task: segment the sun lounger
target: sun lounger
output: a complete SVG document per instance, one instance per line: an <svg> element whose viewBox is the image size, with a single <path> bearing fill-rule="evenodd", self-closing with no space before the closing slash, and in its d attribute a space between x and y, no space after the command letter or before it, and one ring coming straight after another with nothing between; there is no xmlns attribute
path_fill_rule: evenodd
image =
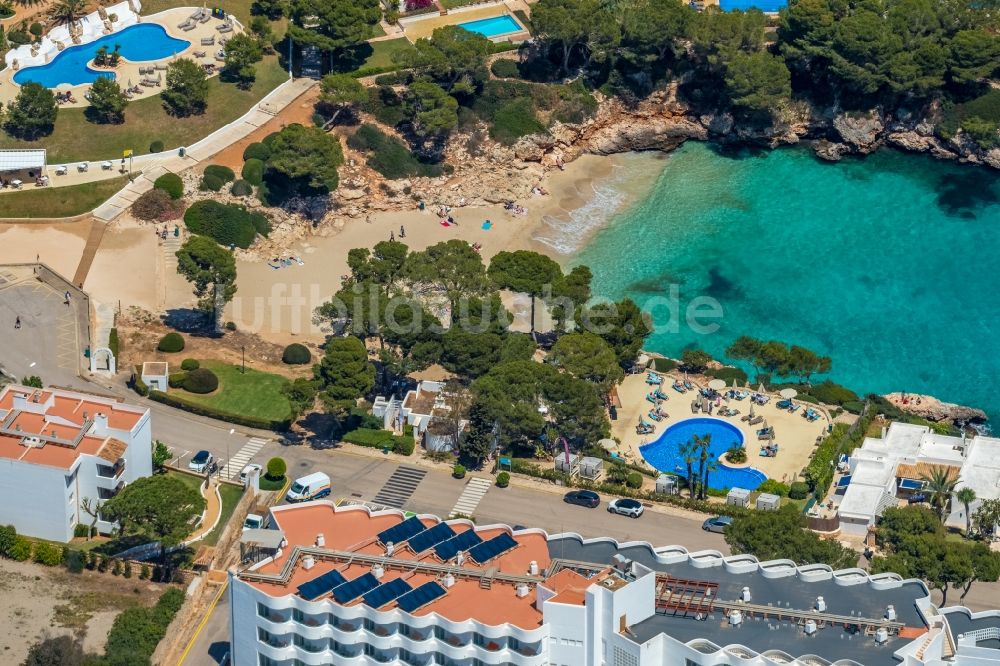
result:
<svg viewBox="0 0 1000 666"><path fill-rule="evenodd" d="M191 20L190 18L177 25L177 29L183 30L187 30L192 24Z"/></svg>
<svg viewBox="0 0 1000 666"><path fill-rule="evenodd" d="M762 416L756 416L748 421L748 425L752 425L750 426L756 425L760 423L764 420Z"/></svg>
<svg viewBox="0 0 1000 666"><path fill-rule="evenodd" d="M168 70L167 69L167 64L165 63L159 63L154 66L154 70L164 71Z"/></svg>
<svg viewBox="0 0 1000 666"><path fill-rule="evenodd" d="M228 33L233 31L233 26L229 24L223 24L218 26L217 30L221 33Z"/></svg>
<svg viewBox="0 0 1000 666"><path fill-rule="evenodd" d="M200 44L203 46L209 46L215 44L215 35L208 37L202 37L200 40Z"/></svg>
<svg viewBox="0 0 1000 666"><path fill-rule="evenodd" d="M209 21L211 17L209 13L205 11L199 19L198 18L199 23L205 23Z"/></svg>

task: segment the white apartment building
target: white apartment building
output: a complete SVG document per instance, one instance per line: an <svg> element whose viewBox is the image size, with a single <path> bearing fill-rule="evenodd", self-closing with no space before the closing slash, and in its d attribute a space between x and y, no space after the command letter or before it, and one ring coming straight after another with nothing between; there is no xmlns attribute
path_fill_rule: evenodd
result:
<svg viewBox="0 0 1000 666"><path fill-rule="evenodd" d="M12 524L22 534L66 543L72 538L76 524L90 525L94 520L83 508L84 499L99 503L112 497L131 481L152 474L150 413L148 409L125 404L114 399L59 389L38 389L16 385L0 388L0 524ZM98 521L97 528L106 533L115 527L112 522Z"/></svg>
<svg viewBox="0 0 1000 666"><path fill-rule="evenodd" d="M871 576L860 568L835 572L823 565L799 567L790 561L759 562L749 555L726 557L716 551L689 552L682 547L654 548L646 542L619 543L607 538L585 540L574 534L549 535L538 529L513 530L505 525L475 526L464 520L443 521L428 515L406 517L396 509L374 512L363 506L337 507L326 500L272 509L269 528L244 538L244 568L230 571L231 657L236 666L366 665L379 664L470 666L693 666L848 665L967 666L1000 662L1000 611L972 614L963 608L936 609L924 583L890 574Z"/></svg>
<svg viewBox="0 0 1000 666"><path fill-rule="evenodd" d="M841 531L863 536L887 507L895 506L908 496L921 494L924 484L923 478L936 469L945 471L958 481L956 490L967 487L975 491L978 500L968 507L973 514L983 500L1000 498L1000 438L977 436L970 438L939 435L926 426L894 422L884 429L881 438L867 437L861 446L852 453L848 461L849 474L840 480L842 496L838 508ZM964 529L966 525L965 507L953 498L946 524Z"/></svg>

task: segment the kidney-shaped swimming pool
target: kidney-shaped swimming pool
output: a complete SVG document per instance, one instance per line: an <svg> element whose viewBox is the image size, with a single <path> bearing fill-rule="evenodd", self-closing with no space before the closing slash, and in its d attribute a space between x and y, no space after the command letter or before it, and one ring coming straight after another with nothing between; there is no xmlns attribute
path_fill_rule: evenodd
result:
<svg viewBox="0 0 1000 666"><path fill-rule="evenodd" d="M66 48L47 64L25 68L16 73L13 78L14 82L20 85L30 82L36 82L48 88L54 88L61 84L77 85L94 82L98 77L115 77L114 72L91 69L88 64L102 46L113 52L116 45L120 47L119 52L124 59L133 62L146 62L164 59L182 51L189 47L191 42L170 36L162 26L152 23L143 23L128 27L118 32L103 36L92 42Z"/></svg>
<svg viewBox="0 0 1000 666"><path fill-rule="evenodd" d="M744 437L739 429L726 421L714 418L691 418L679 422L669 427L654 441L640 447L641 454L648 463L660 471L685 476L687 472L686 463L679 451L682 445L692 440L695 435L700 436L710 435L709 458L715 461L730 448L744 445ZM735 487L756 490L768 477L755 468L732 468L720 463L719 468L709 475L708 486L713 489L725 489ZM698 460L694 464L697 471Z"/></svg>

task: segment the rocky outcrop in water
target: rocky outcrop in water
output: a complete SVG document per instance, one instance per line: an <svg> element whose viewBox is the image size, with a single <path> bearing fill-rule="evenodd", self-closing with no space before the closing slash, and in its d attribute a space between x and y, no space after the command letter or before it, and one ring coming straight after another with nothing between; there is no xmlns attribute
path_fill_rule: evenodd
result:
<svg viewBox="0 0 1000 666"><path fill-rule="evenodd" d="M932 396L897 392L888 394L882 397L903 411L933 422L943 422L968 425L985 423L987 419L985 412L981 410L942 401Z"/></svg>

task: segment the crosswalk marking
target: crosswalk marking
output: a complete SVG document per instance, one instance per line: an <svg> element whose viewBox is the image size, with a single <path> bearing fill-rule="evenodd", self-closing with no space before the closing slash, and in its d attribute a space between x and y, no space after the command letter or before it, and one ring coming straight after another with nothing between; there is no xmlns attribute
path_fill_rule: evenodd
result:
<svg viewBox="0 0 1000 666"><path fill-rule="evenodd" d="M243 468L270 440L258 437L252 437L248 441L226 464L223 468L221 473L223 477L230 479L235 478Z"/></svg>
<svg viewBox="0 0 1000 666"><path fill-rule="evenodd" d="M426 475L428 471L409 467L398 467L372 500L377 503L398 508L401 508L412 495L416 488Z"/></svg>
<svg viewBox="0 0 1000 666"><path fill-rule="evenodd" d="M472 477L464 489L450 513L448 517L453 517L457 514L462 514L468 516L472 516L481 500L493 485L491 480L480 477Z"/></svg>

